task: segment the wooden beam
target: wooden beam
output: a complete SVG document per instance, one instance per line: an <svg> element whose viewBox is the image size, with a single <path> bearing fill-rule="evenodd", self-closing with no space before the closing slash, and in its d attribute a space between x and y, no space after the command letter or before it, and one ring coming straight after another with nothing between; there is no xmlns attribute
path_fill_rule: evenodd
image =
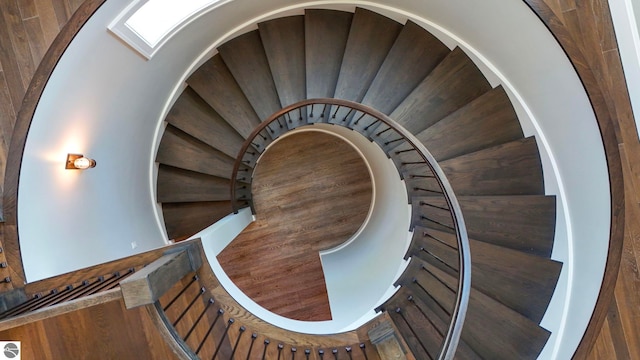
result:
<svg viewBox="0 0 640 360"><path fill-rule="evenodd" d="M369 330L368 335L372 344L375 346L381 360L390 360L413 359L413 357L408 348L397 331L391 320L387 318L386 320Z"/></svg>
<svg viewBox="0 0 640 360"><path fill-rule="evenodd" d="M179 251L167 254L156 260L136 273L132 275L120 283L123 296L127 309L154 303L177 282L187 274L196 270L202 265L202 261L197 251L195 246L192 245Z"/></svg>

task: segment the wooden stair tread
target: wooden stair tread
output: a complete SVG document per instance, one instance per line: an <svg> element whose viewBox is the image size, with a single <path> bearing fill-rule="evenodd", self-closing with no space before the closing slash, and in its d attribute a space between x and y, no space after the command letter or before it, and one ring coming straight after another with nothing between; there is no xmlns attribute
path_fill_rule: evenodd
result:
<svg viewBox="0 0 640 360"><path fill-rule="evenodd" d="M462 338L477 354L485 358L498 359L535 359L541 351L549 337L550 333L531 320L477 290L472 288ZM450 287L456 286L458 279L423 261L422 265L436 277Z"/></svg>
<svg viewBox="0 0 640 360"><path fill-rule="evenodd" d="M401 30L402 25L384 16L362 8L357 8L353 18L334 95L335 98L345 99L355 101L361 101Z"/></svg>
<svg viewBox="0 0 640 360"><path fill-rule="evenodd" d="M186 83L192 88L245 139L250 135L253 130L261 121L242 91L242 90L225 64L220 55L216 55L206 62L190 76Z"/></svg>
<svg viewBox="0 0 640 360"><path fill-rule="evenodd" d="M512 105L502 86L498 86L477 98L418 134L416 136L439 162L486 148L509 142L523 137L523 133Z"/></svg>
<svg viewBox="0 0 640 360"><path fill-rule="evenodd" d="M335 91L352 20L353 14L349 12L317 9L306 9L305 14L305 50L307 98L325 98L332 97Z"/></svg>
<svg viewBox="0 0 640 360"><path fill-rule="evenodd" d="M218 48L220 55L232 74L261 121L266 119L281 108L280 102L258 29L239 36L225 43Z"/></svg>
<svg viewBox="0 0 640 360"><path fill-rule="evenodd" d="M531 195L533 196L459 196L458 200L462 210L469 237L481 241L523 252L548 258L552 250L555 231L556 204L555 196ZM430 206L420 206L420 201L439 207L446 207L444 199L436 197L415 197L412 201L414 208L420 207L416 213L445 224L451 225L450 215L446 212ZM420 221L415 224L422 224L426 227L433 228L438 227L429 221ZM444 230L440 226L437 230Z"/></svg>
<svg viewBox="0 0 640 360"><path fill-rule="evenodd" d="M221 201L230 200L230 181L226 179L182 169L177 168L161 164L158 171L157 188L157 201L162 203L173 202Z"/></svg>
<svg viewBox="0 0 640 360"><path fill-rule="evenodd" d="M217 150L170 125L166 129L161 141L156 158L157 162L175 167L224 178L230 179L234 164L234 159Z"/></svg>
<svg viewBox="0 0 640 360"><path fill-rule="evenodd" d="M433 35L412 21L407 21L389 52L362 101L364 105L370 106L386 114L390 114L433 69L443 60L450 50Z"/></svg>
<svg viewBox="0 0 640 360"><path fill-rule="evenodd" d="M187 238L207 227L233 212L232 206L230 201L216 201L214 202L196 202L174 203L163 203L162 207L166 230L169 239L182 240Z"/></svg>
<svg viewBox="0 0 640 360"><path fill-rule="evenodd" d="M415 350L416 345L424 349L426 347L416 343L426 342L431 343L432 339L424 339L430 336L442 340L449 329L448 316L443 317L436 312L433 307L440 308L433 302L428 304L419 299L407 286L403 286L384 304L383 308L391 315L397 313L398 307L401 311L407 308L415 308L409 318L414 321L420 321L428 323L436 330L436 334L429 335L424 332L416 332L398 325L393 316L391 316L402 336L411 348L414 356L421 353L421 349ZM460 338L455 358L458 359L482 359ZM434 348L440 351L441 342L438 342ZM435 356L431 355L431 358L437 358L437 352ZM410 342L406 339L414 339ZM419 356L418 358L424 358Z"/></svg>
<svg viewBox="0 0 640 360"><path fill-rule="evenodd" d="M541 321L554 291L561 270L562 264L547 258L531 255L469 238L472 258L472 286L478 290L525 316L537 323ZM444 244L456 243L455 235L441 231L419 227L415 227L411 246L407 255L416 256L454 275L453 269L458 270L458 252L453 248ZM438 259L443 261L450 266L443 265Z"/></svg>
<svg viewBox="0 0 640 360"><path fill-rule="evenodd" d="M535 358L539 353L546 342L550 333L534 322L495 300L472 288L469 301L469 305L461 338L477 354L482 358L499 359L514 359ZM417 299L425 298L430 301L434 310L440 307L450 308L455 300L455 293L453 289L457 289L457 278L418 258L412 258L409 268L403 274L399 283L411 290ZM419 293L425 293L422 289L428 289L430 295L426 296ZM444 322L449 322L447 317Z"/></svg>
<svg viewBox="0 0 640 360"><path fill-rule="evenodd" d="M232 127L191 88L187 87L180 96L168 114L166 120L167 122L203 142L219 150L229 156L235 158L238 154L245 139Z"/></svg>
<svg viewBox="0 0 640 360"><path fill-rule="evenodd" d="M299 15L275 19L258 24L260 34L281 105L284 107L302 100L306 98L305 63L305 29L304 16Z"/></svg>
<svg viewBox="0 0 640 360"><path fill-rule="evenodd" d="M474 195L544 195L544 181L542 171L542 166L535 137L530 138L520 139L460 156L441 162L440 165L457 196ZM407 185L411 196L420 195L420 191L412 191L416 188L439 190L437 183L433 180L407 180ZM408 167L406 173L411 174L414 169ZM407 158L400 155L399 159ZM404 179L410 179L409 175Z"/></svg>
<svg viewBox="0 0 640 360"><path fill-rule="evenodd" d="M491 89L491 86L471 59L459 48L454 48L438 65L405 99L391 114L391 118L398 122L409 131L416 134L425 129L487 91Z"/></svg>

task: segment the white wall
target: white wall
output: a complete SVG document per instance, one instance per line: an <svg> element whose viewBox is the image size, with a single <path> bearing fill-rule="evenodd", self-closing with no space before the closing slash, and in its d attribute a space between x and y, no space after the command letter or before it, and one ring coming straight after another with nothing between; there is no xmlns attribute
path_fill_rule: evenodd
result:
<svg viewBox="0 0 640 360"><path fill-rule="evenodd" d="M303 5L353 8L348 3L369 7L402 20L409 17L429 29L450 46L458 44L473 57L484 62L482 68L494 84L502 82L515 102L527 134L536 134L543 153L547 191L558 195L560 227L553 256L565 263L561 283L567 286L556 293L544 324L554 333L541 358L570 358L584 330L596 299L607 250L610 210L606 165L596 122L583 89L571 65L549 32L523 2L450 0L414 1L388 0L383 3L359 1L319 1L305 3L287 0L256 1L235 0L197 19L164 44L148 62L106 32L106 26L128 3L124 0L110 0L93 18L61 60L35 116L28 139L19 188L19 229L27 277L30 281L131 254L131 241L137 241L139 251L162 245L163 237L153 198L153 154L164 114L187 72L210 56L217 44L258 21L282 12L300 12ZM65 152L82 152L98 160L98 167L80 174L62 170ZM73 200L73 193L88 194L89 200Z"/></svg>

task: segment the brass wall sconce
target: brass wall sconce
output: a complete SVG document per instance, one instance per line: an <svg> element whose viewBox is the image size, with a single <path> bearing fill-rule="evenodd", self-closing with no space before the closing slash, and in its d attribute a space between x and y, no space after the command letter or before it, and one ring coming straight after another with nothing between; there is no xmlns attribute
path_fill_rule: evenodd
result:
<svg viewBox="0 0 640 360"><path fill-rule="evenodd" d="M96 165L96 161L92 159L84 157L84 155L80 154L68 154L65 169L84 170L95 167Z"/></svg>

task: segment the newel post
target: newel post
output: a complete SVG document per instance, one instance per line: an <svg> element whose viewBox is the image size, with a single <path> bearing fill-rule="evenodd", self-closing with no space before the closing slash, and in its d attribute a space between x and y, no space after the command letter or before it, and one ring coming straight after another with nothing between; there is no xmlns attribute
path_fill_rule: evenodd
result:
<svg viewBox="0 0 640 360"><path fill-rule="evenodd" d="M154 303L177 282L181 280L184 276L198 269L202 266L202 260L196 246L192 244L186 247L177 249L173 252L166 254L122 281L120 286L127 309Z"/></svg>

